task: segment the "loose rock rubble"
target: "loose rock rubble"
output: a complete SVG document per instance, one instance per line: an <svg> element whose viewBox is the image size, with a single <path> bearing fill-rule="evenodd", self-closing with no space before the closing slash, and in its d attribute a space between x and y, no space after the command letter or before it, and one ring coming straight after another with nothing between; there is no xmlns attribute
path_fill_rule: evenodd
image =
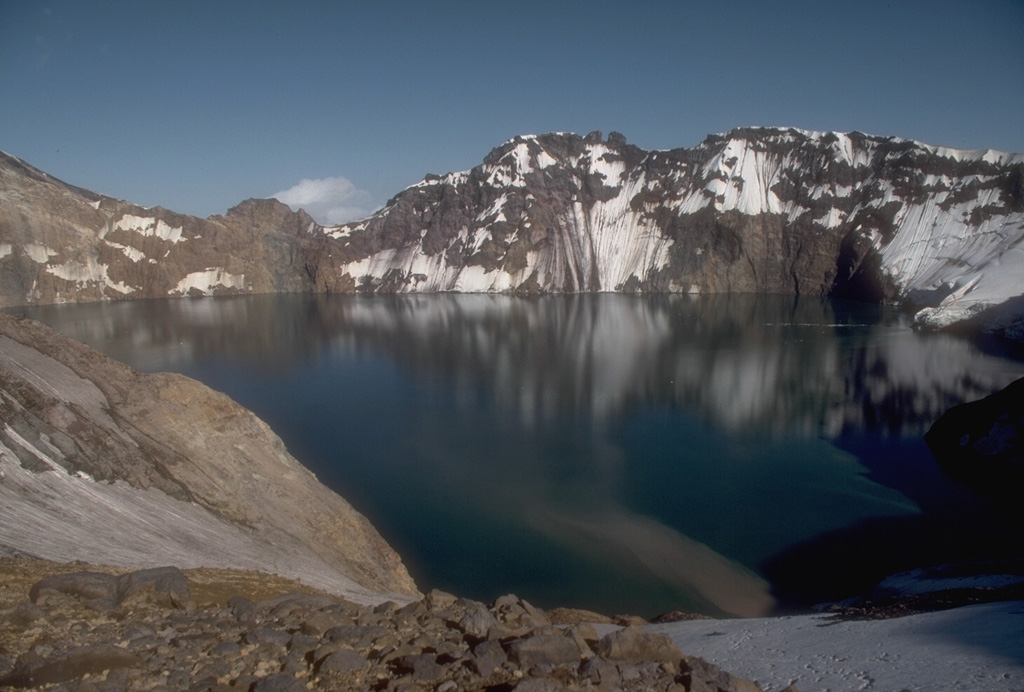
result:
<svg viewBox="0 0 1024 692"><path fill-rule="evenodd" d="M757 692L760 688L701 659L683 655L667 636L632 627L614 629L600 638L592 624L554 625L545 613L512 594L499 598L490 606L437 591L403 607L389 601L375 607L359 606L325 595L292 593L257 602L239 595L229 599L226 606L194 603L186 576L175 567L165 567L114 576L96 571L53 575L34 584L25 600L0 614L0 688L106 692L126 690L216 692L295 692L307 690L354 690L456 692L480 690L546 692L575 689L713 692Z"/></svg>

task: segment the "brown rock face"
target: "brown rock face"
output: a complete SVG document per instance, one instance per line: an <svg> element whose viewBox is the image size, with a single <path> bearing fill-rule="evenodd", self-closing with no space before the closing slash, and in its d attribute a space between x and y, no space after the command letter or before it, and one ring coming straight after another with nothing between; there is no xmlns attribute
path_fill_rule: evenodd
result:
<svg viewBox="0 0 1024 692"><path fill-rule="evenodd" d="M200 219L157 207L143 208L63 183L13 157L0 153L0 306L193 295L306 291L313 287L300 264L296 264L298 237L314 224L311 218L273 200L250 200L230 209L226 215Z"/></svg>
<svg viewBox="0 0 1024 692"><path fill-rule="evenodd" d="M139 373L32 321L0 316L0 545L55 561L80 559L135 566L168 564L234 567L274 572L365 601L379 600L382 591L410 597L418 592L399 558L363 516L326 487L287 452L279 438L253 414L225 396L181 375Z"/></svg>

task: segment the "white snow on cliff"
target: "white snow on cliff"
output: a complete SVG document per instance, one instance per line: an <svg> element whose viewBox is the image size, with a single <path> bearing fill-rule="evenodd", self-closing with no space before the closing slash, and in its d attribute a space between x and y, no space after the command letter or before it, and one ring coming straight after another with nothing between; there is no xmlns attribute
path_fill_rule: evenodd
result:
<svg viewBox="0 0 1024 692"><path fill-rule="evenodd" d="M550 136L521 136L508 141L476 170L428 177L412 188L482 184L498 192L457 237L462 247L474 252L493 239L491 225L504 223L506 248L525 230L543 222L547 235L544 249L528 253L526 267L515 263L507 270L500 256L492 268L464 263L463 256L450 262L445 252L428 255L421 245L390 248L336 268L358 282L380 279L397 269L406 281L397 289L406 292L505 292L535 276L543 290L614 291L656 275L668 265L674 243L653 219L669 214L681 217L710 208L721 214L767 215L841 234L861 228L851 223L861 214L891 214L892 228L863 227L881 256L882 268L903 296L914 302L942 303L921 313L921 323L943 326L1024 293L1024 214L1007 208L997 177L1024 161L1024 155L989 151L962 151L893 138L779 128L717 135L701 145L708 156L666 166L628 165L618 146L584 139L572 147L552 146ZM509 205L511 197L536 184L544 191L550 174L563 178L554 195L577 189L561 208L548 202L542 217L533 217L534 193L520 197L526 204ZM367 222L322 230L339 241L368 229ZM695 288L675 278L667 290L687 293ZM639 153L654 162L660 152Z"/></svg>
<svg viewBox="0 0 1024 692"><path fill-rule="evenodd" d="M140 217L135 215L125 214L114 224L114 229L131 231L147 237L156 237L172 243L177 243L183 240L183 228L171 226L162 220L151 217Z"/></svg>
<svg viewBox="0 0 1024 692"><path fill-rule="evenodd" d="M169 291L169 295L188 295L193 291L197 291L204 295L212 295L214 288L219 287L245 289L244 274L237 275L227 272L224 268L214 267L202 271L190 273L178 282L174 288Z"/></svg>
<svg viewBox="0 0 1024 692"><path fill-rule="evenodd" d="M0 546L16 546L37 557L62 562L102 557L103 564L134 567L173 564L183 567L220 567L257 570L285 575L363 603L378 603L384 595L371 592L335 570L291 537L262 526L262 535L230 523L197 504L178 501L155 489L134 489L124 482L98 482L83 474L69 475L51 456L60 450L37 448L6 426L6 434L51 469L37 473L23 468L13 450L0 444ZM111 521L111 517L125 518L127 525Z"/></svg>

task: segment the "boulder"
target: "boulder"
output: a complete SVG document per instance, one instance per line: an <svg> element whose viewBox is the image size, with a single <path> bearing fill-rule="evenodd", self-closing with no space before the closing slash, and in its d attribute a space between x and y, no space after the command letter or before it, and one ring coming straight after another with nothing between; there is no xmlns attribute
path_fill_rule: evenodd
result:
<svg viewBox="0 0 1024 692"><path fill-rule="evenodd" d="M251 688L252 692L306 692L306 687L304 682L298 679L291 674L285 673L277 673L261 678L254 683Z"/></svg>
<svg viewBox="0 0 1024 692"><path fill-rule="evenodd" d="M12 672L0 679L0 687L31 687L64 682L88 675L96 674L115 669L140 666L141 661L136 655L115 646L102 644L74 649L65 654L46 658L32 654L20 657Z"/></svg>
<svg viewBox="0 0 1024 692"><path fill-rule="evenodd" d="M367 666L367 660L357 652L351 649L341 649L328 655L320 662L318 670L322 673L329 672L348 673L361 670Z"/></svg>
<svg viewBox="0 0 1024 692"><path fill-rule="evenodd" d="M81 571L65 574L58 574L49 576L35 583L30 590L30 598L35 604L48 595L55 594L74 597L83 600L105 599L116 600L118 591L118 580L113 575L88 571Z"/></svg>
<svg viewBox="0 0 1024 692"><path fill-rule="evenodd" d="M177 567L169 566L136 571L120 576L117 581L118 603L127 605L141 603L148 603L164 607L187 609L194 607L186 577Z"/></svg>
<svg viewBox="0 0 1024 692"><path fill-rule="evenodd" d="M708 692L762 692L761 688L754 682L734 675L699 657L686 656L683 660L683 679L687 684L687 688L692 691L701 690L708 690Z"/></svg>
<svg viewBox="0 0 1024 692"><path fill-rule="evenodd" d="M635 663L650 661L676 663L684 656L668 635L664 634L647 632L635 627L627 627L609 633L600 639L597 644L596 653L606 659Z"/></svg>
<svg viewBox="0 0 1024 692"><path fill-rule="evenodd" d="M564 636L539 634L514 640L507 645L508 658L523 669L528 669L534 666L543 665L557 666L570 664L575 665L580 662L582 655L580 650L574 641Z"/></svg>

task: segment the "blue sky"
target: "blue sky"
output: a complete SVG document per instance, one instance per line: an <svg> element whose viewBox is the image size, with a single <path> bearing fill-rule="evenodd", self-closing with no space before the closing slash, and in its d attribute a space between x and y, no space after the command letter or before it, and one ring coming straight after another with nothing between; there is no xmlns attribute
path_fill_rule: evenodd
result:
<svg viewBox="0 0 1024 692"><path fill-rule="evenodd" d="M310 180L302 191L322 219L334 207L349 215L373 209L424 175L472 168L494 147L519 133L620 131L641 148L694 147L708 134L748 125L778 125L898 136L946 146L1024 152L1024 4L1023 0L810 2L602 2L391 2L75 1L0 0L0 148L70 183L131 201L203 216L219 213L248 197L268 197Z"/></svg>

